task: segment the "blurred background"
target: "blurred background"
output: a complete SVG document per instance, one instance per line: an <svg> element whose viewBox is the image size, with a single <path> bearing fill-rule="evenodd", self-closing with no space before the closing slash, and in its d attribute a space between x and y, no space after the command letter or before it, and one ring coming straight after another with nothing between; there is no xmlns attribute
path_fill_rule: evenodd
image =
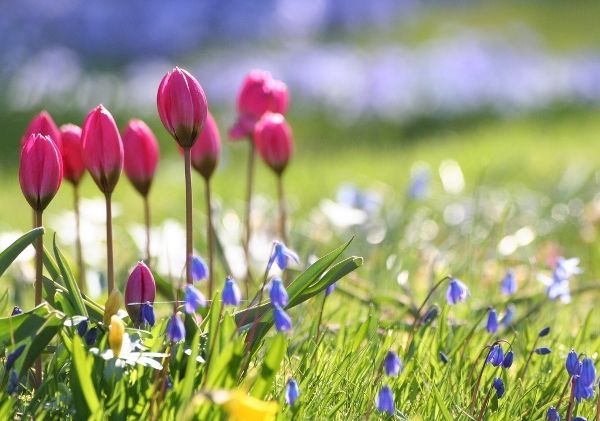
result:
<svg viewBox="0 0 600 421"><path fill-rule="evenodd" d="M145 119L158 135L163 158L150 196L156 223L171 218L183 222L183 171L178 151L159 121L156 110L156 90L163 75L177 65L190 71L202 84L223 137L236 118L235 101L244 76L254 68L266 69L289 86L291 93L290 121L296 142L296 154L285 175L293 229L297 236L332 238L314 233L319 224L315 209L340 219L339 208L324 209L323 198L334 198L343 183L374 190L392 203L402 203L419 174L425 174L430 199L441 193L468 200L478 185L502 186L491 197L499 203L518 189L537 210L529 223L536 234L551 232L536 226L543 213L551 226L561 225L567 239L595 242L595 222L600 216L600 197L596 196L600 175L600 9L597 0L550 1L388 0L176 0L106 0L101 2L21 0L0 2L0 176L4 182L0 197L0 232L30 229L30 211L20 192L16 175L21 136L32 117L45 108L59 125L70 122L80 125L87 113L101 102L111 111L121 128L131 116ZM222 161L213 182L222 217L229 208L241 216L245 191L246 142L224 142ZM123 176L115 194L117 225L143 221L141 201ZM51 230L63 230L63 240L70 225L61 225L61 211L72 208L71 186L64 186L48 209ZM256 188L264 196L265 218L274 211L275 179L267 169L260 165ZM89 177L83 182L83 196L91 199L101 196ZM196 179L199 221L203 218L201 179ZM592 222L582 219L587 205L597 210ZM130 266L130 256L122 255L116 265ZM587 189L584 198L572 201L583 188ZM582 226L588 227L584 237L578 233Z"/></svg>

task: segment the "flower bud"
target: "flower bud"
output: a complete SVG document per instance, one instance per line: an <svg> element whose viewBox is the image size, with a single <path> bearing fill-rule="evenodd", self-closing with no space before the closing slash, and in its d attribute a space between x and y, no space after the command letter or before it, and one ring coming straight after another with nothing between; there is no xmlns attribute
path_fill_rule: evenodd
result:
<svg viewBox="0 0 600 421"><path fill-rule="evenodd" d="M183 69L175 68L171 73L167 73L163 78L159 86L157 96L157 106L160 119L165 127L181 147L190 148L196 141L206 122L208 110L206 98L202 87L192 75Z"/></svg>
<svg viewBox="0 0 600 421"><path fill-rule="evenodd" d="M111 318L110 326L109 327L108 340L109 346L112 351L115 358L119 357L122 347L123 342L123 338L125 331L125 326L122 320L118 316L114 315Z"/></svg>
<svg viewBox="0 0 600 421"><path fill-rule="evenodd" d="M103 320L104 325L109 325L112 316L116 315L120 308L123 302L123 296L119 289L115 287L110 294L106 302L104 311Z"/></svg>
<svg viewBox="0 0 600 421"><path fill-rule="evenodd" d="M49 137L38 134L32 134L25 142L22 148L21 153L19 171L19 180L22 192L30 205L35 211L43 211L57 193L61 183L63 174L63 167L60 154L56 146Z"/></svg>
<svg viewBox="0 0 600 421"><path fill-rule="evenodd" d="M115 122L109 111L101 105L89 113L84 122L82 133L82 140L83 158L87 168L97 185L103 193L111 193L114 189L119 179L123 165L124 156L121 138Z"/></svg>
<svg viewBox="0 0 600 421"><path fill-rule="evenodd" d="M156 286L154 278L148 267L143 262L139 262L130 275L127 282L125 292L125 299L126 309L135 327L138 327L141 321L140 313L143 303L148 302L151 304L154 302L156 294Z"/></svg>
<svg viewBox="0 0 600 421"><path fill-rule="evenodd" d="M178 314L173 314L170 318L167 325L166 332L169 339L174 342L178 342L184 339L186 334L185 327L183 322Z"/></svg>
<svg viewBox="0 0 600 421"><path fill-rule="evenodd" d="M241 292L235 281L232 277L228 276L226 279L225 285L222 292L222 301L224 305L229 305L236 306L240 304L241 300Z"/></svg>
<svg viewBox="0 0 600 421"><path fill-rule="evenodd" d="M219 160L221 147L219 130L215 120L210 112L208 112L205 125L197 141L191 149L191 163L194 169L197 171L207 180L211 177L216 167Z"/></svg>
<svg viewBox="0 0 600 421"><path fill-rule="evenodd" d="M71 182L74 186L78 184L86 169L83 159L82 150L81 137L82 129L73 124L67 124L60 127L62 146L62 151L63 172L64 178Z"/></svg>
<svg viewBox="0 0 600 421"><path fill-rule="evenodd" d="M271 282L271 285L269 290L269 294L272 305L275 305L283 307L287 305L289 300L287 291L286 290L281 279L278 277L274 277Z"/></svg>
<svg viewBox="0 0 600 421"><path fill-rule="evenodd" d="M48 136L52 142L56 145L59 152L62 153L62 143L61 134L53 119L47 111L43 110L33 118L28 126L22 139L22 145L29 138L31 134L40 134L44 136Z"/></svg>
<svg viewBox="0 0 600 421"><path fill-rule="evenodd" d="M246 76L237 101L238 118L235 124L229 131L229 135L230 139L234 140L246 137L252 136L256 122L268 111L276 113L284 114L287 110L289 102L289 93L287 87L283 82L273 79L269 72L260 70L253 70Z"/></svg>
<svg viewBox="0 0 600 421"><path fill-rule="evenodd" d="M292 322L290 316L286 313L284 309L277 305L273 305L273 312L274 322L277 332L288 332L292 326Z"/></svg>
<svg viewBox="0 0 600 421"><path fill-rule="evenodd" d="M279 175L283 172L293 152L294 147L291 128L282 115L270 112L266 112L256 125L254 131L254 137L255 145L260 155L267 165L268 165Z"/></svg>
<svg viewBox="0 0 600 421"><path fill-rule="evenodd" d="M152 182L158 164L159 156L159 147L155 136L149 127L142 120L136 119L131 119L125 128L123 135L124 165L124 170L126 175L138 192L143 196L147 195Z"/></svg>

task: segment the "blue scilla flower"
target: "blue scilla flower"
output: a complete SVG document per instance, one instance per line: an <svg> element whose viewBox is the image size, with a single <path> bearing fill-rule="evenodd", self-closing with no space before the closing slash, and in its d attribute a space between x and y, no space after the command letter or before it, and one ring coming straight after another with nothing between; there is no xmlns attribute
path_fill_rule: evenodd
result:
<svg viewBox="0 0 600 421"><path fill-rule="evenodd" d="M208 278L208 268L206 264L201 257L194 255L192 256L191 271L192 281L200 281L204 279Z"/></svg>
<svg viewBox="0 0 600 421"><path fill-rule="evenodd" d="M516 314L516 308L513 303L509 303L506 308L506 310L501 322L499 323L504 327L506 327L510 325Z"/></svg>
<svg viewBox="0 0 600 421"><path fill-rule="evenodd" d="M286 332L290 330L292 325L291 319L287 313L279 306L275 305L273 308L273 312L275 327L278 332Z"/></svg>
<svg viewBox="0 0 600 421"><path fill-rule="evenodd" d="M384 385L381 389L376 399L376 407L379 411L389 413L387 414L393 415L395 412L394 397L392 391L388 385Z"/></svg>
<svg viewBox="0 0 600 421"><path fill-rule="evenodd" d="M447 302L451 305L453 305L459 301L465 302L468 294L469 294L469 290L467 286L459 280L455 278L452 278L448 287L446 295Z"/></svg>
<svg viewBox="0 0 600 421"><path fill-rule="evenodd" d="M270 270L274 262L276 262L279 268L282 270L286 269L288 264L288 258L293 259L296 263L300 263L297 253L290 249L286 247L284 243L275 240L273 253L270 258L267 267L267 272Z"/></svg>
<svg viewBox="0 0 600 421"><path fill-rule="evenodd" d="M575 376L573 379L573 384L574 392L573 390L574 397L580 404L582 399L589 399L594 397L594 390L593 386L586 386L579 376Z"/></svg>
<svg viewBox="0 0 600 421"><path fill-rule="evenodd" d="M499 400L502 396L503 396L505 391L505 387L503 381L499 378L494 378L492 383L493 387L496 391L496 395Z"/></svg>
<svg viewBox="0 0 600 421"><path fill-rule="evenodd" d="M426 323L432 322L438 317L439 313L439 307L436 303L434 306L429 309L423 318L422 321L423 324L428 324Z"/></svg>
<svg viewBox="0 0 600 421"><path fill-rule="evenodd" d="M577 417L572 418L572 421L587 421L587 418L581 416L577 416Z"/></svg>
<svg viewBox="0 0 600 421"><path fill-rule="evenodd" d="M155 316L153 306L149 301L146 301L142 306L140 314L141 314L142 322L147 322L150 326L154 326L155 322Z"/></svg>
<svg viewBox="0 0 600 421"><path fill-rule="evenodd" d="M283 307L288 304L288 294L283 284L281 279L278 277L274 277L271 282L269 293L270 298L272 305L277 305Z"/></svg>
<svg viewBox="0 0 600 421"><path fill-rule="evenodd" d="M222 300L224 305L228 305L237 306L241 303L241 292L234 279L230 275L226 279L224 288L222 294Z"/></svg>
<svg viewBox="0 0 600 421"><path fill-rule="evenodd" d="M21 355L27 344L23 344L18 347L11 353L7 355L5 366L5 371L7 372L11 370L14 365L16 361Z"/></svg>
<svg viewBox="0 0 600 421"><path fill-rule="evenodd" d="M299 388L297 382L292 378L290 378L287 383L285 393L285 399L287 404L289 405L293 405L295 401L299 398L300 394Z"/></svg>
<svg viewBox="0 0 600 421"><path fill-rule="evenodd" d="M86 333L84 338L86 343L86 344L90 346L94 344L97 338L98 328L96 327L91 327Z"/></svg>
<svg viewBox="0 0 600 421"><path fill-rule="evenodd" d="M166 329L166 333L169 339L174 342L178 342L184 339L186 334L185 327L182 320L177 314L173 314L170 318Z"/></svg>
<svg viewBox="0 0 600 421"><path fill-rule="evenodd" d="M581 367L582 365L575 350L572 349L568 354L567 357L565 365L568 372L570 376L573 376L580 375L581 371Z"/></svg>
<svg viewBox="0 0 600 421"><path fill-rule="evenodd" d="M504 357L502 364L502 367L507 369L511 367L514 359L514 354L512 350L509 350Z"/></svg>
<svg viewBox="0 0 600 421"><path fill-rule="evenodd" d="M427 199L430 195L430 182L431 176L430 172L429 167L425 165L422 165L415 168L411 172L411 177L407 189L407 196L413 199L422 201Z"/></svg>
<svg viewBox="0 0 600 421"><path fill-rule="evenodd" d="M496 310L492 308L491 307L488 314L488 318L486 326L486 330L490 333L496 333L498 329L498 319Z"/></svg>
<svg viewBox="0 0 600 421"><path fill-rule="evenodd" d="M335 282L327 287L325 291L325 295L328 296L335 290L336 284Z"/></svg>
<svg viewBox="0 0 600 421"><path fill-rule="evenodd" d="M23 313L22 309L18 306L14 306L14 307L11 313L11 316L15 316Z"/></svg>
<svg viewBox="0 0 600 421"><path fill-rule="evenodd" d="M439 350L438 355L441 361L445 364L447 364L449 362L449 358L448 357L444 352L440 351Z"/></svg>
<svg viewBox="0 0 600 421"><path fill-rule="evenodd" d="M7 392L10 396L11 395L17 394L18 390L19 382L19 378L17 373L16 370L12 370L10 374L9 380L7 388Z"/></svg>
<svg viewBox="0 0 600 421"><path fill-rule="evenodd" d="M384 359L384 367L386 374L391 377L396 377L403 369L403 364L398 356L395 352L390 350L386 355Z"/></svg>
<svg viewBox="0 0 600 421"><path fill-rule="evenodd" d="M535 349L534 348L533 352L540 355L546 355L551 353L553 351L548 347L539 347Z"/></svg>
<svg viewBox="0 0 600 421"><path fill-rule="evenodd" d="M546 416L546 420L551 421L560 421L560 417L557 410L554 406L550 406L547 412Z"/></svg>
<svg viewBox="0 0 600 421"><path fill-rule="evenodd" d="M585 357L582 362L581 370L579 379L583 386L588 387L592 387L594 383L596 376L596 370L594 366L592 358Z"/></svg>
<svg viewBox="0 0 600 421"><path fill-rule="evenodd" d="M496 367L500 366L503 362L504 356L502 348L498 345L494 345L491 349L486 360L486 363L489 363Z"/></svg>
<svg viewBox="0 0 600 421"><path fill-rule="evenodd" d="M502 294L509 296L514 294L517 290L517 284L515 275L513 269L508 269L504 278L501 284L501 290Z"/></svg>
<svg viewBox="0 0 600 421"><path fill-rule="evenodd" d="M80 337L83 337L85 334L87 330L88 326L88 322L87 318L78 323L77 332Z"/></svg>
<svg viewBox="0 0 600 421"><path fill-rule="evenodd" d="M549 326L544 328L539 332L538 336L539 338L547 336L550 332L551 328Z"/></svg>
<svg viewBox="0 0 600 421"><path fill-rule="evenodd" d="M205 298L203 294L196 288L192 285L186 285L184 300L184 309L187 314L191 314L195 312L199 307L206 307L207 303Z"/></svg>

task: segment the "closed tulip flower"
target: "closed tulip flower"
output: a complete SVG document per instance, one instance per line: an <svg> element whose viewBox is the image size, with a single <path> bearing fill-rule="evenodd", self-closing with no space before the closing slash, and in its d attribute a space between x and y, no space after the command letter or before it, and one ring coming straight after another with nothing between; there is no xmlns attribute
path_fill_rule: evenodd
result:
<svg viewBox="0 0 600 421"><path fill-rule="evenodd" d="M160 83L157 95L157 106L160 119L165 127L181 147L190 148L196 141L206 122L208 110L206 98L202 87L192 75L183 69L175 68L172 72L165 75Z"/></svg>
<svg viewBox="0 0 600 421"><path fill-rule="evenodd" d="M124 170L126 175L138 192L143 196L147 195L153 179L159 160L159 147L155 135L147 125L142 120L136 119L131 119L127 124L123 133L124 165Z"/></svg>
<svg viewBox="0 0 600 421"><path fill-rule="evenodd" d="M62 181L63 173L63 167L60 154L56 145L49 137L38 134L32 134L25 142L22 148L21 153L19 171L19 180L22 191L30 206L36 211L43 211L57 193Z"/></svg>
<svg viewBox="0 0 600 421"><path fill-rule="evenodd" d="M111 193L114 189L119 179L123 166L124 155L122 141L116 124L112 116L108 110L100 105L89 113L84 122L82 130L82 140L83 158L87 168L95 182L103 193Z"/></svg>
<svg viewBox="0 0 600 421"><path fill-rule="evenodd" d="M191 163L194 169L199 173L207 180L211 177L218 163L221 149L220 134L215 120L210 112L208 112L205 125L197 141L191 148Z"/></svg>
<svg viewBox="0 0 600 421"><path fill-rule="evenodd" d="M51 141L55 143L60 153L62 153L62 143L61 134L53 119L47 111L43 110L33 118L28 126L22 139L22 145L29 138L31 134L40 134L49 137Z"/></svg>
<svg viewBox="0 0 600 421"><path fill-rule="evenodd" d="M254 132L255 145L262 159L279 175L284 171L291 156L294 148L291 129L289 125L281 114L266 112L256 125Z"/></svg>
<svg viewBox="0 0 600 421"><path fill-rule="evenodd" d="M73 124L67 124L60 127L62 146L63 175L65 179L69 181L74 185L78 185L86 169L83 159L81 137L82 132L81 128Z"/></svg>
<svg viewBox="0 0 600 421"><path fill-rule="evenodd" d="M125 293L125 299L126 309L135 326L139 325L141 321L140 313L143 303L149 302L151 304L154 302L156 294L156 286L154 278L148 267L142 262L138 262L137 266L132 271L127 282Z"/></svg>

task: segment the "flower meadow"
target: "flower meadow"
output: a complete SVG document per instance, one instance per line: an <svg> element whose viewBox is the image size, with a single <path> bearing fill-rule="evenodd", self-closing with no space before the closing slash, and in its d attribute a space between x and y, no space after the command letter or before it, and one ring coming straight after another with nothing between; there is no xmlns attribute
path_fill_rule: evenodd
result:
<svg viewBox="0 0 600 421"><path fill-rule="evenodd" d="M249 71L238 92L235 121L227 130L228 142L248 142L247 166L236 170L247 185L243 211L237 216L217 201L210 182L221 158L221 134L200 82L185 69L175 68L157 85L157 115L181 154L186 196L167 200L181 201L183 211L174 217L185 221L176 240L161 238L166 249L152 248L158 233L150 202L152 187L161 156L156 136L145 122L134 118L120 131L110 111L101 105L91 110L81 125L65 124L59 128L46 110L33 117L22 138L18 180L24 197L32 210L32 228L0 251L0 419L220 420L257 421L314 419L491 420L600 420L599 380L596 368L599 343L594 305L598 286L577 254L594 255L595 224L598 219L598 182L565 176L562 184L545 195L519 187L496 188L480 183L472 194L466 193L461 167L452 159L441 162L438 180L426 163L415 164L409 184L402 193L343 184L334 199L325 198L305 221L297 221L285 189L295 148L292 128L285 118L291 101L287 85L264 70ZM127 270L115 266L121 232L113 217L113 194L126 177L141 198L145 220L140 224L139 261L131 261ZM81 246L89 236L79 182L88 173L104 199L93 204L104 209L102 247L95 247L93 255ZM67 248L61 245L62 230L48 230L45 213L59 189L73 189L73 223L62 228L75 239ZM258 165L267 166L275 186L269 206L255 192ZM193 188L199 180L204 200L194 200Z"/></svg>

